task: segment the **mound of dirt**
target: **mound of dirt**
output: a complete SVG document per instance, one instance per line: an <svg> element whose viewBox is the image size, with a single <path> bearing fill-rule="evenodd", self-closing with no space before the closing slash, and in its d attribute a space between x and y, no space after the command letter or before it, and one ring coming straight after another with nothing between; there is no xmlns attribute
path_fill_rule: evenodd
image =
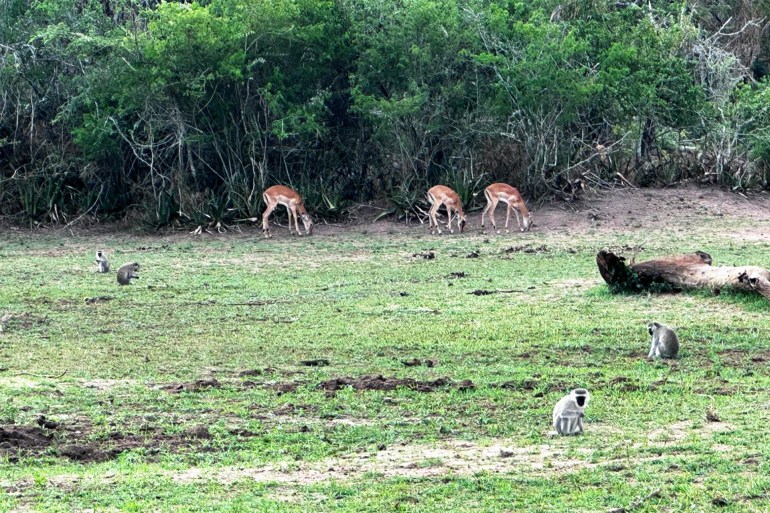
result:
<svg viewBox="0 0 770 513"><path fill-rule="evenodd" d="M332 395L342 388L350 387L356 390L371 390L390 391L400 388L406 388L420 392L433 392L439 389L453 387L459 390L468 390L476 387L471 380L464 380L459 383L455 384L448 378L444 377L431 381L421 381L410 378L405 378L385 377L381 375L371 375L357 378L349 377L340 377L331 379L323 382L318 385L319 389L325 390L327 394Z"/></svg>
<svg viewBox="0 0 770 513"><path fill-rule="evenodd" d="M24 451L38 451L46 448L52 443L52 437L44 432L41 428L37 427L16 426L12 425L10 426L0 427L0 455L7 455Z"/></svg>
<svg viewBox="0 0 770 513"><path fill-rule="evenodd" d="M123 451L117 448L109 450L102 450L93 445L85 445L73 444L64 446L59 451L59 455L78 462L89 463L103 462L114 458Z"/></svg>
<svg viewBox="0 0 770 513"><path fill-rule="evenodd" d="M182 433L176 434L165 434L162 428L155 426L143 426L139 428L140 433L114 431L94 440L92 427L87 420L79 419L68 422L53 422L40 415L37 421L40 425L55 424L56 436L49 434L51 428L45 429L35 426L24 426L12 425L0 426L0 458L6 458L11 462L17 462L21 455L36 457L46 454L56 454L74 461L85 463L96 463L112 460L124 452L135 449L142 449L145 456L156 455L164 451L175 452L194 449L198 451L206 450L205 441L213 438L208 426L201 424L192 426Z"/></svg>

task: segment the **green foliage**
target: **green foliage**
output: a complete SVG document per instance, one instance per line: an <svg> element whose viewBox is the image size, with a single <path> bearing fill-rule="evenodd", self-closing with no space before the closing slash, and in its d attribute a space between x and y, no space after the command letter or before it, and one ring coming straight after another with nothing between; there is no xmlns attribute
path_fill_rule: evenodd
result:
<svg viewBox="0 0 770 513"><path fill-rule="evenodd" d="M31 220L45 220L45 217L53 213L56 205L60 205L62 197L62 189L64 177L60 175L47 176L35 175L30 176L21 176L14 180L14 185L18 195L18 199L24 212L25 217Z"/></svg>
<svg viewBox="0 0 770 513"><path fill-rule="evenodd" d="M320 180L316 182L308 178L304 178L300 183L298 187L298 191L302 197L305 205L312 217L327 219L335 221L344 221L349 220L352 210L352 202L346 195L346 187L341 180L336 180L331 182Z"/></svg>
<svg viewBox="0 0 770 513"><path fill-rule="evenodd" d="M453 172L447 173L447 178L444 182L459 195L463 205L467 210L471 210L475 207L486 206L486 201L483 194L483 190L489 183L484 173L477 175L471 170L464 168Z"/></svg>
<svg viewBox="0 0 770 513"><path fill-rule="evenodd" d="M227 191L224 187L220 187L220 190L215 191L208 189L201 193L195 193L186 201L188 212L183 212L183 216L198 227L215 226L220 223L224 224L232 218L232 211Z"/></svg>
<svg viewBox="0 0 770 513"><path fill-rule="evenodd" d="M148 201L142 204L144 208L141 219L143 224L149 228L156 229L171 224L173 220L178 218L179 208L179 203L176 197L170 191L162 190L157 193L152 202Z"/></svg>
<svg viewBox="0 0 770 513"><path fill-rule="evenodd" d="M425 217L429 208L426 192L430 186L412 176L405 176L401 182L392 182L388 188L387 198L390 205L390 208L378 216L378 219L382 217L391 215L408 223L413 219L419 219Z"/></svg>
<svg viewBox="0 0 770 513"><path fill-rule="evenodd" d="M54 176L63 169L86 170L67 184L72 213L82 212L97 189L113 191L112 214L138 207L155 212L158 186L179 199L181 211L189 210L184 199L218 190L236 217L254 217L262 187L300 175L330 191L310 200L319 215L344 219L346 209L339 200L362 201L393 195L400 215L413 210L417 200L403 185L433 185L470 158L487 177L513 178L512 165L486 149L515 145L517 186L532 196L561 191L563 184L592 170L599 185L614 181L616 169L640 170L627 176L640 183L667 182L702 173L736 187L765 186L769 159L762 131L768 125L762 110L766 85L746 82L748 65L757 71L766 64L758 42L746 39L733 45L715 32L712 18L758 19L769 14L767 1L749 5L653 2L648 6L600 2L405 0L390 3L371 0L221 0L182 2L8 0L0 8L0 180L31 172ZM39 219L45 206L21 198L25 184L2 181L10 186L0 196L0 214L16 213L21 202L33 209L25 215ZM586 150L598 143L613 147L613 166L592 166ZM681 156L680 147L697 146L698 162ZM470 201L475 189L457 178L463 199ZM746 44L758 58L756 63L740 62ZM390 194L386 183L402 188Z"/></svg>
<svg viewBox="0 0 770 513"><path fill-rule="evenodd" d="M751 157L755 158L762 162L761 174L751 177L763 187L768 187L767 169L770 169L770 134L767 129L770 125L770 79L766 79L759 83L751 85L743 85L738 88L736 101L737 119L746 121L741 127L742 140L747 144Z"/></svg>

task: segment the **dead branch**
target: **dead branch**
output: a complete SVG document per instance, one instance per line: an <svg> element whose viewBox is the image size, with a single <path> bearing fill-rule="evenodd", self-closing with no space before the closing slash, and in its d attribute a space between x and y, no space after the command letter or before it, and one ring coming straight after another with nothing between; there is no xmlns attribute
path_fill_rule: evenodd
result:
<svg viewBox="0 0 770 513"><path fill-rule="evenodd" d="M709 289L717 292L726 287L738 290L755 291L770 301L770 271L757 266L712 266L712 259L709 254L698 251L692 254L672 255L642 262L627 266L625 262L625 258L605 249L598 253L596 259L600 274L607 284L614 290L636 291L653 289L659 285L669 286L675 289Z"/></svg>

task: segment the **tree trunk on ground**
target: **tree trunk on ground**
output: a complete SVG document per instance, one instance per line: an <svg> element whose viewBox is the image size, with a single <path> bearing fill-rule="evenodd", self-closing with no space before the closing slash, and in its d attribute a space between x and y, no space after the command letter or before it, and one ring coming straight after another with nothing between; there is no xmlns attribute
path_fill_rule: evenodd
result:
<svg viewBox="0 0 770 513"><path fill-rule="evenodd" d="M711 267L712 260L710 255L699 251L693 254L673 255L646 261L627 266L623 258L608 250L602 250L597 255L596 259L600 274L612 290L640 291L667 285L675 289L690 288L707 288L717 292L724 287L758 292L770 301L770 270L755 266L732 267L726 266Z"/></svg>

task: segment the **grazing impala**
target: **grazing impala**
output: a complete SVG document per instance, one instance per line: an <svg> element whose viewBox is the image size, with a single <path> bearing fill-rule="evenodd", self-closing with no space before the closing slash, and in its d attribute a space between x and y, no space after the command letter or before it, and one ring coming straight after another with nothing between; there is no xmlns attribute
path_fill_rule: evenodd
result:
<svg viewBox="0 0 770 513"><path fill-rule="evenodd" d="M434 232L434 225L439 234L442 232L436 217L438 210L442 204L446 207L448 219L447 226L450 232L453 233L451 226L453 215L453 209L457 214L458 218L457 222L460 233L462 233L466 222L466 217L463 211L462 202L457 193L448 187L441 185L437 185L429 189L427 195L429 201L432 205L429 212L430 225L432 235Z"/></svg>
<svg viewBox="0 0 770 513"><path fill-rule="evenodd" d="M264 191L263 198L267 207L262 217L263 232L265 237L271 237L268 224L268 219L271 214L279 204L286 207L289 215L289 230L291 235L292 215L298 236L302 235L299 228L297 217L298 212L303 222L307 235L312 235L313 222L308 215L301 196L294 190L288 187L281 185L276 185L270 187Z"/></svg>
<svg viewBox="0 0 770 513"><path fill-rule="evenodd" d="M510 214L512 210L515 212L520 231L528 231L531 225L531 214L526 207L523 199L517 189L507 184L501 183L496 183L487 187L484 193L487 200L487 205L482 214L482 230L484 227L484 217L488 212L494 230L496 230L496 225L494 215L494 211L499 201L501 201L507 204L505 228L506 233L509 233L508 226ZM523 226L519 215L520 213L523 220Z"/></svg>

